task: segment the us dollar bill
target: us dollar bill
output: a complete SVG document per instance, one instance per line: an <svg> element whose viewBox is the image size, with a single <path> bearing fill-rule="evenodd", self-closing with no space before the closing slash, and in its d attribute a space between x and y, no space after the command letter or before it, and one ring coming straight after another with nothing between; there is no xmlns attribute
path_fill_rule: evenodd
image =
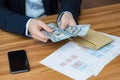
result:
<svg viewBox="0 0 120 80"><path fill-rule="evenodd" d="M90 28L90 24L85 24L87 25L80 25L70 26L66 26L68 27L64 30L66 31L67 31L67 32L72 34L72 37L77 37L75 36L84 37L85 36Z"/></svg>
<svg viewBox="0 0 120 80"><path fill-rule="evenodd" d="M56 42L67 39L71 37L77 37L75 36L84 37L87 33L88 29L89 31L90 25L82 25L70 26L66 26L68 27L64 30L61 30L60 27L53 23L49 23L51 24L48 24L48 28L49 26L52 30L53 28L53 32L51 32L51 33L44 30L42 31L52 42Z"/></svg>

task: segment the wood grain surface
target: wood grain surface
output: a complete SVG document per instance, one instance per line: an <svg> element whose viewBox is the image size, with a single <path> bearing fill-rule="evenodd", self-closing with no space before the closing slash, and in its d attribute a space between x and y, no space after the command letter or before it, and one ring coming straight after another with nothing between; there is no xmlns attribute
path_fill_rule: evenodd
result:
<svg viewBox="0 0 120 80"><path fill-rule="evenodd" d="M49 68L38 63L40 61L62 46L67 42L69 41L67 40L62 41L54 43L53 44L50 40L48 43L44 43L27 38L26 37L10 33L0 30L0 80L72 80L72 79L64 75ZM91 28L95 30L110 34L117 36L120 36L120 4L116 4L112 5L90 9L82 10L79 19L79 23L82 24L91 24ZM30 69L32 69L28 72L17 74L11 74L9 70L8 57L7 55L8 51L19 50L20 50L22 49L26 50L28 58L30 65ZM119 56L116 58L105 67L99 75L95 77L92 77L88 80L120 80L120 56ZM57 16L58 15L53 15L43 18L39 18L47 23L54 22L55 24Z"/></svg>

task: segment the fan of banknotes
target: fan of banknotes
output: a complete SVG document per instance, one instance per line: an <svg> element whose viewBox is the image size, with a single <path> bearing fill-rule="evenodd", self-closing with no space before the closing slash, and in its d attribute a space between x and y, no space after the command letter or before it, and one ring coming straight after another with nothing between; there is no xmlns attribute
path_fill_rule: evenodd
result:
<svg viewBox="0 0 120 80"><path fill-rule="evenodd" d="M51 33L44 30L42 31L52 42L56 42L67 39L71 37L77 37L75 36L84 37L86 35L90 27L90 24L82 25L69 26L69 24L65 30L61 30L60 27L53 23L49 23L51 24L48 24L48 28L49 26L52 30L53 28L53 32L51 32Z"/></svg>

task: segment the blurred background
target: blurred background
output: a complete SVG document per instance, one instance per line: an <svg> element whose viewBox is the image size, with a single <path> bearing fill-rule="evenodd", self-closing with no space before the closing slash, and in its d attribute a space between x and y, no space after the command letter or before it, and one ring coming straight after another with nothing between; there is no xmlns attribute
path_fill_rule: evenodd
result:
<svg viewBox="0 0 120 80"><path fill-rule="evenodd" d="M120 0L83 0L81 9L87 9L96 7L105 6L107 5L120 3Z"/></svg>

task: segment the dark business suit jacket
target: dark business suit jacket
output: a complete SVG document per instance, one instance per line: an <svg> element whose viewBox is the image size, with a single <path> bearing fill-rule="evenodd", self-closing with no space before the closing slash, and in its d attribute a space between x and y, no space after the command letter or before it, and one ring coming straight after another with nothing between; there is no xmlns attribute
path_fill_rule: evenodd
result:
<svg viewBox="0 0 120 80"><path fill-rule="evenodd" d="M0 29L2 29L6 31L19 34L24 35L25 35L25 28L26 28L25 26L27 22L30 17L26 16L25 15L25 0L0 0ZM76 20L77 20L77 16L78 18L80 12L80 8L81 0L48 0L43 0L43 5L45 9L46 14L49 15L50 15L63 12L64 11L70 11L73 15L75 19ZM60 6L60 11L58 8L58 1L59 1L61 8Z"/></svg>

